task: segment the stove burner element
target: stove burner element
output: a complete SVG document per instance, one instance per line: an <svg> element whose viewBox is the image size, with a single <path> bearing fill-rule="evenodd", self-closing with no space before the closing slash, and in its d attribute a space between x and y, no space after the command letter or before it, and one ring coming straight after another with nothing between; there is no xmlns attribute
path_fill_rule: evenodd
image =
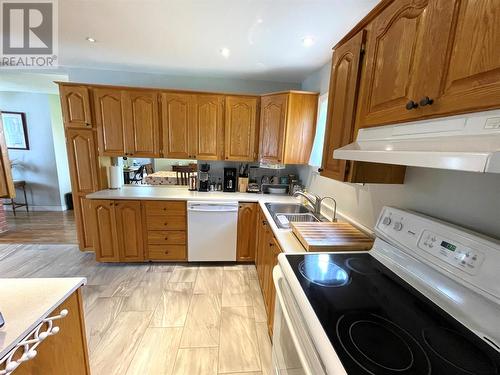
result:
<svg viewBox="0 0 500 375"><path fill-rule="evenodd" d="M466 337L459 333L449 329L440 327L435 327L431 328L427 328L423 330L423 337L426 344L434 354L447 363L462 371L463 373L476 375L497 374L497 367L492 360L472 342Z"/></svg>
<svg viewBox="0 0 500 375"><path fill-rule="evenodd" d="M328 254L317 254L319 255L309 256L298 265L300 273L309 281L315 284L325 287L338 287L346 285L349 281L349 274L342 268L330 261Z"/></svg>
<svg viewBox="0 0 500 375"><path fill-rule="evenodd" d="M370 259L366 258L348 258L345 263L347 267L353 271L358 273L360 274L367 275L376 274L380 272L378 269L374 268L374 266Z"/></svg>
<svg viewBox="0 0 500 375"><path fill-rule="evenodd" d="M408 333L390 321L375 314L362 312L343 315L337 322L336 331L341 344L349 356L368 374L377 375L403 374L408 375L423 375L431 373L430 362L426 354L418 342Z"/></svg>

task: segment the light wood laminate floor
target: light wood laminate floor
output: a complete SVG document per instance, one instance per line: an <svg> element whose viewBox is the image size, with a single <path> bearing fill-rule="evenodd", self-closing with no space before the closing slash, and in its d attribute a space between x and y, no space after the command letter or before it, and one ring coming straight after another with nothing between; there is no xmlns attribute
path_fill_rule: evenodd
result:
<svg viewBox="0 0 500 375"><path fill-rule="evenodd" d="M92 375L154 375L271 374L271 345L267 332L266 315L254 265L157 264L102 264L95 262L93 253L81 253L75 245L0 244L0 277L56 277L79 276L87 277L89 283L83 288L87 336Z"/></svg>
<svg viewBox="0 0 500 375"><path fill-rule="evenodd" d="M0 243L19 243L23 244L30 243L47 243L70 244L77 244L76 227L74 216L74 211L54 212L27 212L21 209L17 209L15 217L12 211L6 211L6 217L8 229L6 232L0 234Z"/></svg>

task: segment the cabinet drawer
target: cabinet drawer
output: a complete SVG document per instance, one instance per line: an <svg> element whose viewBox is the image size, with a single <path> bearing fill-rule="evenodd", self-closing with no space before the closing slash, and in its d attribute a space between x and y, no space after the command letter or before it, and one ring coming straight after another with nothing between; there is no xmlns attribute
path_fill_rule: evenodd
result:
<svg viewBox="0 0 500 375"><path fill-rule="evenodd" d="M186 231L148 231L148 244L155 244L162 245L171 244L175 245L186 244Z"/></svg>
<svg viewBox="0 0 500 375"><path fill-rule="evenodd" d="M186 216L162 215L156 215L154 216L148 216L146 220L147 220L147 230L186 230Z"/></svg>
<svg viewBox="0 0 500 375"><path fill-rule="evenodd" d="M165 215L186 216L186 202L182 201L145 201L144 204L147 216L156 215Z"/></svg>
<svg viewBox="0 0 500 375"><path fill-rule="evenodd" d="M148 256L149 260L186 260L187 256L186 245L148 245Z"/></svg>

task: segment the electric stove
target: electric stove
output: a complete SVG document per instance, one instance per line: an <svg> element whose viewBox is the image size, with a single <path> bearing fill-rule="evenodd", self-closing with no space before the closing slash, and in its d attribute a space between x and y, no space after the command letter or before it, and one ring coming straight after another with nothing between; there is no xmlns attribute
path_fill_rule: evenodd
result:
<svg viewBox="0 0 500 375"><path fill-rule="evenodd" d="M277 293L273 347L273 360L277 370L304 374L415 375L463 375L467 374L488 375L500 374L500 243L443 222L415 213L385 206L376 225L376 238L373 249L369 252L281 254L273 275ZM289 362L294 355L300 358L300 364ZM294 342L293 351L287 342Z"/></svg>
<svg viewBox="0 0 500 375"><path fill-rule="evenodd" d="M436 374L444 375L479 374L497 374L500 367L500 354L440 308L368 253L344 253L340 254L313 254L285 255L307 298L348 374L404 374L413 375Z"/></svg>

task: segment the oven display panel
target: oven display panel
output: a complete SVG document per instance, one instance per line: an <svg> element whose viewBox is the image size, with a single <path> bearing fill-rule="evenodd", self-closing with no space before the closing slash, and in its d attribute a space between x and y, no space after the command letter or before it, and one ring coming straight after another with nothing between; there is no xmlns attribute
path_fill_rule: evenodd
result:
<svg viewBox="0 0 500 375"><path fill-rule="evenodd" d="M450 251L454 252L457 248L457 246L445 241L442 241L441 244L442 247Z"/></svg>

